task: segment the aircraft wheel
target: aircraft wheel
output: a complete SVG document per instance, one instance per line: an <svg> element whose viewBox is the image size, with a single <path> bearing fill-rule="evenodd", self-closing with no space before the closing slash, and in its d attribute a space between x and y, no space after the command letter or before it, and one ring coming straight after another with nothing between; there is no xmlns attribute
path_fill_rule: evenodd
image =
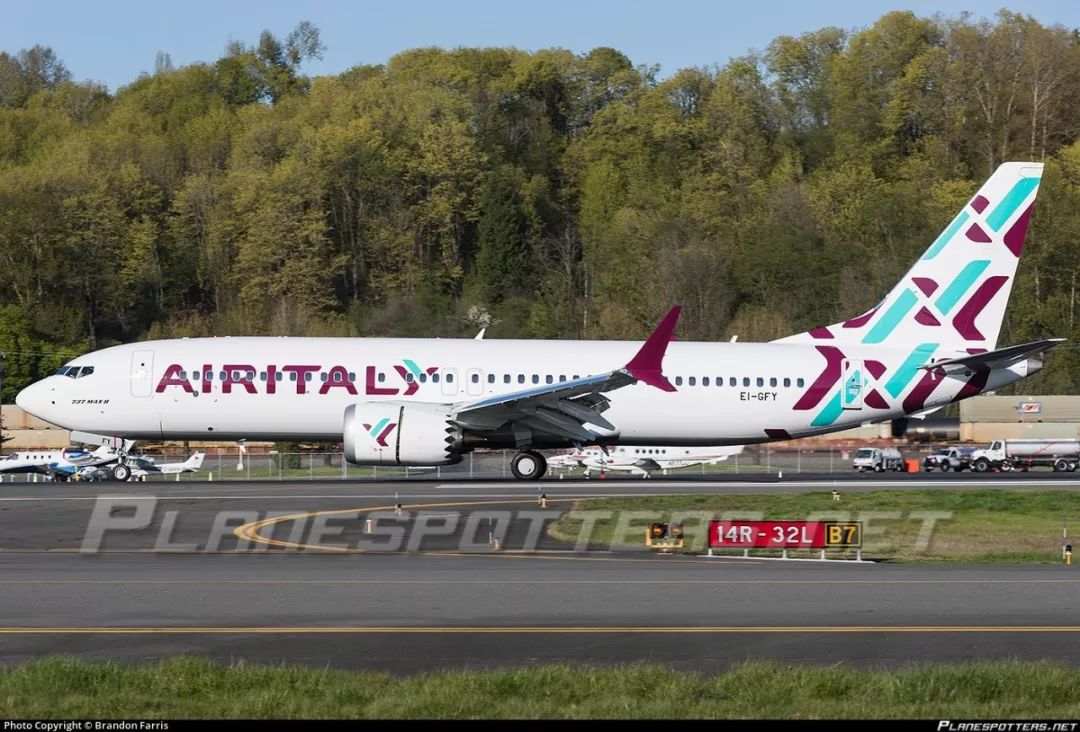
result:
<svg viewBox="0 0 1080 732"><path fill-rule="evenodd" d="M538 480L545 474L547 467L546 459L540 453L528 450L517 453L511 462L511 469L514 476L520 480Z"/></svg>
<svg viewBox="0 0 1080 732"><path fill-rule="evenodd" d="M112 475L113 479L122 482L126 482L131 476L131 470L127 465L119 464L112 469Z"/></svg>

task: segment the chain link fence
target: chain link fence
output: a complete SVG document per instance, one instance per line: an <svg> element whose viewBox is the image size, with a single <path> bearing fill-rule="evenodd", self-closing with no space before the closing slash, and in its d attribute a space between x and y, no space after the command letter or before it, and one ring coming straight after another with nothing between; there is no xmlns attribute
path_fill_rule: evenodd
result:
<svg viewBox="0 0 1080 732"><path fill-rule="evenodd" d="M468 454L457 465L424 467L359 466L347 463L342 452L250 452L241 458L236 450L223 450L207 455L199 472L168 475L151 473L138 479L149 482L172 481L177 482L235 480L279 481L288 480L364 481L374 480L513 479L510 466L515 450L475 451ZM780 447L772 445L746 446L742 453L713 464L704 464L666 471L654 471L651 477L705 475L739 475L851 473L853 469L852 458L859 446L812 446ZM556 480L582 477L583 468L558 468L551 466L544 480ZM39 482L48 479L43 474L0 475L3 482ZM140 455L159 464L184 462L188 455ZM908 459L921 458L932 450L926 446L902 447L903 456ZM626 472L609 469L614 475ZM545 452L551 457L559 452Z"/></svg>

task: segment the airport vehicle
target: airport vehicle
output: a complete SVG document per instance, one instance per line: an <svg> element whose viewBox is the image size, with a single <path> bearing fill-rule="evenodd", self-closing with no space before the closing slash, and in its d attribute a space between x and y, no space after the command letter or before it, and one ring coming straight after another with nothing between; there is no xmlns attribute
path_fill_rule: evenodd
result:
<svg viewBox="0 0 1080 732"><path fill-rule="evenodd" d="M197 472L201 469L205 456L205 452L196 452L187 461L172 463L156 463L153 458L138 456L128 456L124 464L115 466L111 469L99 467L88 467L79 471L78 479L91 481L112 479L122 481L133 479L137 480L150 475L168 475Z"/></svg>
<svg viewBox="0 0 1080 732"><path fill-rule="evenodd" d="M12 473L17 474L33 473L42 474L52 480L63 481L71 479L77 472L88 467L103 469L107 466L118 462L121 456L120 452L112 447L103 446L92 452L82 448L67 448L57 451L36 451L16 452L0 458L0 474Z"/></svg>
<svg viewBox="0 0 1080 732"><path fill-rule="evenodd" d="M878 305L847 320L770 342L672 342L680 308L672 308L645 342L458 339L224 337L152 341L114 347L81 356L19 393L17 403L30 414L70 429L134 439L297 440L341 441L351 464L407 466L453 464L475 447L517 448L510 468L519 479L539 479L547 465L539 449L610 445L712 446L786 440L914 415L1015 382L1043 367L1037 355L1061 341L1048 339L997 349L997 340L1042 172L1040 163L1004 162Z"/></svg>
<svg viewBox="0 0 1080 732"><path fill-rule="evenodd" d="M742 452L743 445L719 447L620 446L604 449L597 447L576 449L564 454L548 458L549 467L573 468L583 466L585 477L589 477L594 469L602 474L608 471L625 471L648 478L653 471L676 469L707 464L716 464Z"/></svg>
<svg viewBox="0 0 1080 732"><path fill-rule="evenodd" d="M972 469L978 472L986 472L992 469L1012 470L1033 467L1052 467L1055 472L1075 472L1080 462L1080 439L1007 439L991 441L986 448L976 450L972 455Z"/></svg>
<svg viewBox="0 0 1080 732"><path fill-rule="evenodd" d="M892 471L903 471L905 466L902 455L896 447L865 447L856 450L853 460L853 467L860 472L871 470L875 472Z"/></svg>
<svg viewBox="0 0 1080 732"><path fill-rule="evenodd" d="M971 467L972 448L966 447L949 447L937 451L925 457L923 463L923 470L929 472L935 469L945 472L953 471L959 472Z"/></svg>

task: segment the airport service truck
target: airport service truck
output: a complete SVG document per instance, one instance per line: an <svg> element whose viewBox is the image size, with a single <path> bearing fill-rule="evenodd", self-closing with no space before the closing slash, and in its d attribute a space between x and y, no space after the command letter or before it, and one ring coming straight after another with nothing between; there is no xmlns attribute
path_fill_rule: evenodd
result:
<svg viewBox="0 0 1080 732"><path fill-rule="evenodd" d="M853 467L860 472L870 470L881 472L886 470L901 471L904 467L904 462L900 451L894 447L867 447L856 450L853 460Z"/></svg>
<svg viewBox="0 0 1080 732"><path fill-rule="evenodd" d="M978 450L972 454L972 468L978 472L985 472L994 468L1006 471L1040 466L1049 467L1058 472L1068 471L1075 472L1080 462L1080 439L1007 439L992 441L986 448Z"/></svg>

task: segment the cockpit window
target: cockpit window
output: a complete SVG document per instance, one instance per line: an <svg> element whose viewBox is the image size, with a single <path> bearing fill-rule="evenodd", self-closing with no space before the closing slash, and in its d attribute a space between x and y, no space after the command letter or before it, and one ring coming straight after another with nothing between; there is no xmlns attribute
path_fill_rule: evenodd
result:
<svg viewBox="0 0 1080 732"><path fill-rule="evenodd" d="M77 378L85 377L94 374L94 366L84 366L79 373Z"/></svg>
<svg viewBox="0 0 1080 732"><path fill-rule="evenodd" d="M6 455L8 456L3 456L0 460L9 460L9 461L18 459L18 455L13 453L14 454Z"/></svg>
<svg viewBox="0 0 1080 732"><path fill-rule="evenodd" d="M56 375L67 376L71 378L77 378L81 367L75 366L62 366L56 373Z"/></svg>

